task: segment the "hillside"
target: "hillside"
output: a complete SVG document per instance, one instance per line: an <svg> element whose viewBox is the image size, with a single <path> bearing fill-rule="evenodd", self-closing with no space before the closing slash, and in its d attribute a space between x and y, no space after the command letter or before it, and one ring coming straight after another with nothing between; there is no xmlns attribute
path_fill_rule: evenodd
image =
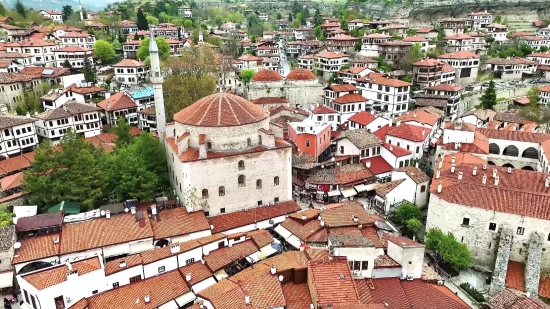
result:
<svg viewBox="0 0 550 309"><path fill-rule="evenodd" d="M38 10L44 9L48 9L61 10L62 6L67 5L78 7L78 0L23 0L22 3L27 7L32 8ZM110 3L115 2L114 0L103 0L87 1L83 0L82 3L84 7L93 10L99 10L104 9L106 5ZM6 7L12 8L17 0L1 0L1 3Z"/></svg>

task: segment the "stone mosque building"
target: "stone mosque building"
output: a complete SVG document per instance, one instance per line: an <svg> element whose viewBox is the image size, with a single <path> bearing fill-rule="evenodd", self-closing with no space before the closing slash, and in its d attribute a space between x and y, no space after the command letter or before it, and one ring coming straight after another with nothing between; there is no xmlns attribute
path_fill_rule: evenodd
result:
<svg viewBox="0 0 550 309"><path fill-rule="evenodd" d="M245 99L229 93L221 92L204 97L188 107L175 114L173 123L167 124L165 138L171 183L179 199L183 201L189 201L190 192L194 192L188 207L189 211L203 210L209 216L241 210L291 200L292 196L291 155L291 145L283 140L275 137L269 129L270 118L269 113Z"/></svg>
<svg viewBox="0 0 550 309"><path fill-rule="evenodd" d="M320 103L323 92L323 86L312 72L304 68L296 68L289 73L285 79L276 71L267 69L260 71L254 75L248 86L248 90L244 91L247 95L249 100L254 101L263 98L265 102L269 98L283 98L289 101L289 106L294 108L305 109L309 109L313 103Z"/></svg>

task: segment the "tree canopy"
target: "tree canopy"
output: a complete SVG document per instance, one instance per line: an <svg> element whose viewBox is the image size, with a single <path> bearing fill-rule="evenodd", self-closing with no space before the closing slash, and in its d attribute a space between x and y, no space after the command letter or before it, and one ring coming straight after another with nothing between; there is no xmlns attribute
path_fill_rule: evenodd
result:
<svg viewBox="0 0 550 309"><path fill-rule="evenodd" d="M108 42L104 40L97 40L93 47L93 51L94 57L102 61L102 63L106 63L114 57L115 57L115 52L113 46Z"/></svg>
<svg viewBox="0 0 550 309"><path fill-rule="evenodd" d="M71 5L64 5L62 8L62 17L63 21L67 21L74 13L74 11Z"/></svg>
<svg viewBox="0 0 550 309"><path fill-rule="evenodd" d="M496 91L495 84L493 80L492 79L489 83L488 87L484 92L481 98L480 97L480 102L481 108L486 109L493 109L496 104L496 99L497 99L496 95Z"/></svg>
<svg viewBox="0 0 550 309"><path fill-rule="evenodd" d="M136 15L137 19L136 25L137 23L138 30L149 30L149 24L147 19L142 9L140 8L139 8Z"/></svg>
<svg viewBox="0 0 550 309"><path fill-rule="evenodd" d="M398 206L398 207L396 211L396 216L399 221L404 224L411 219L415 219L419 220L422 218L422 214L420 208L419 208L415 205L409 202L405 202Z"/></svg>
<svg viewBox="0 0 550 309"><path fill-rule="evenodd" d="M430 229L426 235L426 249L434 251L441 256L441 258L456 270L460 271L468 268L472 262L471 252L466 245L458 241L452 233L445 234L438 228Z"/></svg>
<svg viewBox="0 0 550 309"><path fill-rule="evenodd" d="M160 37L156 37L155 40L157 44L159 53L159 56L160 60L167 60L170 55L170 47L169 45L164 38ZM141 41L140 46L137 52L137 57L142 60L146 59L149 55L149 46L150 38L145 38L145 39Z"/></svg>
<svg viewBox="0 0 550 309"><path fill-rule="evenodd" d="M245 69L241 71L240 74L241 79L246 83L249 83L255 74L255 71L250 69Z"/></svg>

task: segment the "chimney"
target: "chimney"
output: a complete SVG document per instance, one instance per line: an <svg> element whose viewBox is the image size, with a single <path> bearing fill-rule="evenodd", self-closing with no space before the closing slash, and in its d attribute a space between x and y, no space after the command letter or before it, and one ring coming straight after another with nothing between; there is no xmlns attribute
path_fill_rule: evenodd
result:
<svg viewBox="0 0 550 309"><path fill-rule="evenodd" d="M130 208L131 214L134 215L136 214L136 208L137 207L133 206L131 207Z"/></svg>
<svg viewBox="0 0 550 309"><path fill-rule="evenodd" d="M250 296L245 296L245 305L250 305Z"/></svg>
<svg viewBox="0 0 550 309"><path fill-rule="evenodd" d="M485 170L487 169L487 164L483 164L482 169Z"/></svg>
<svg viewBox="0 0 550 309"><path fill-rule="evenodd" d="M157 213L156 205L152 205L151 207L151 211L152 215L156 215Z"/></svg>
<svg viewBox="0 0 550 309"><path fill-rule="evenodd" d="M109 219L110 219L111 215L110 214L110 210L106 210L105 213L106 218Z"/></svg>
<svg viewBox="0 0 550 309"><path fill-rule="evenodd" d="M546 188L550 187L550 176L546 178L545 181L545 187L548 187Z"/></svg>
<svg viewBox="0 0 550 309"><path fill-rule="evenodd" d="M497 176L497 171L498 170L494 169L492 175L493 178L496 178Z"/></svg>
<svg viewBox="0 0 550 309"><path fill-rule="evenodd" d="M352 219L354 222L358 222L358 217L356 215L352 215Z"/></svg>
<svg viewBox="0 0 550 309"><path fill-rule="evenodd" d="M509 174L513 173L512 172L512 168L510 167L508 167L507 172Z"/></svg>
<svg viewBox="0 0 550 309"><path fill-rule="evenodd" d="M388 150L393 151L393 148L391 144L390 145L389 149L390 147L390 149Z"/></svg>
<svg viewBox="0 0 550 309"><path fill-rule="evenodd" d="M176 245L172 245L170 248L170 250L171 254L179 253L180 251L180 245L178 244L174 244Z"/></svg>
<svg viewBox="0 0 550 309"><path fill-rule="evenodd" d="M455 164L452 164L451 167L451 173L454 173L455 171Z"/></svg>
<svg viewBox="0 0 550 309"><path fill-rule="evenodd" d="M472 174L475 176L476 174L477 176L477 166L474 166Z"/></svg>
<svg viewBox="0 0 550 309"><path fill-rule="evenodd" d="M451 159L451 163L454 164L455 164L456 160L456 158L454 155Z"/></svg>
<svg viewBox="0 0 550 309"><path fill-rule="evenodd" d="M26 114L27 118L30 118L30 114L28 111Z"/></svg>
<svg viewBox="0 0 550 309"><path fill-rule="evenodd" d="M459 181L462 180L463 176L463 172L459 172L458 175L458 179Z"/></svg>
<svg viewBox="0 0 550 309"><path fill-rule="evenodd" d="M439 179L440 177L440 170L439 168L436 172L436 179Z"/></svg>
<svg viewBox="0 0 550 309"><path fill-rule="evenodd" d="M320 223L320 224L323 228L325 224L323 220L321 218Z"/></svg>
<svg viewBox="0 0 550 309"><path fill-rule="evenodd" d="M438 168L441 169L443 164L443 160L441 160L440 159Z"/></svg>
<svg viewBox="0 0 550 309"><path fill-rule="evenodd" d="M302 220L306 220L306 215L304 212L301 216L301 218Z"/></svg>
<svg viewBox="0 0 550 309"><path fill-rule="evenodd" d="M185 277L188 282L192 280L192 274L191 273L187 273Z"/></svg>
<svg viewBox="0 0 550 309"><path fill-rule="evenodd" d="M413 117L414 118L418 117L417 116L416 110L415 112L414 110Z"/></svg>
<svg viewBox="0 0 550 309"><path fill-rule="evenodd" d="M396 125L398 127L399 127L401 122L398 118Z"/></svg>
<svg viewBox="0 0 550 309"><path fill-rule="evenodd" d="M496 185L497 187L499 183L499 179L498 175L497 175L494 180L495 187Z"/></svg>
<svg viewBox="0 0 550 309"><path fill-rule="evenodd" d="M423 137L425 134L425 129L423 129L422 134Z"/></svg>
<svg viewBox="0 0 550 309"><path fill-rule="evenodd" d="M371 161L367 161L366 164L366 166L369 170L371 166Z"/></svg>
<svg viewBox="0 0 550 309"><path fill-rule="evenodd" d="M437 193L441 193L442 191L442 181L439 181L439 183L437 189Z"/></svg>
<svg viewBox="0 0 550 309"><path fill-rule="evenodd" d="M149 303L150 301L150 295L145 295L144 297L144 301L145 303Z"/></svg>
<svg viewBox="0 0 550 309"><path fill-rule="evenodd" d="M393 126L393 122L390 116L389 122L388 126L389 124L389 127L391 127Z"/></svg>
<svg viewBox="0 0 550 309"><path fill-rule="evenodd" d="M124 261L120 261L119 263L119 267L122 268L126 267L126 262Z"/></svg>
<svg viewBox="0 0 550 309"><path fill-rule="evenodd" d="M484 174L482 178L482 184L485 185L486 184L487 176Z"/></svg>
<svg viewBox="0 0 550 309"><path fill-rule="evenodd" d="M272 265L270 270L272 275L276 274L277 270L277 269L276 265Z"/></svg>

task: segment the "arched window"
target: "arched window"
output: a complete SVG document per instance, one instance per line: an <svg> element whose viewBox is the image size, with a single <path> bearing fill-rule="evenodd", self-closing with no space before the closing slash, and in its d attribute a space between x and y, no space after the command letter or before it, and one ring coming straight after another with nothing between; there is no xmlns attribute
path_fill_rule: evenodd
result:
<svg viewBox="0 0 550 309"><path fill-rule="evenodd" d="M530 148L525 149L522 154L522 157L525 158L538 159L539 155L538 150L532 147L528 147Z"/></svg>
<svg viewBox="0 0 550 309"><path fill-rule="evenodd" d="M517 147L513 145L512 145L505 147L502 154L506 156L509 156L518 157L519 153L519 151Z"/></svg>
<svg viewBox="0 0 550 309"><path fill-rule="evenodd" d="M250 147L252 145L251 140L249 137L247 140L247 146Z"/></svg>
<svg viewBox="0 0 550 309"><path fill-rule="evenodd" d="M207 142L207 150L211 150L212 148L212 143L211 142Z"/></svg>
<svg viewBox="0 0 550 309"><path fill-rule="evenodd" d="M219 189L219 196L225 196L225 188L224 186L220 186Z"/></svg>
<svg viewBox="0 0 550 309"><path fill-rule="evenodd" d="M261 189L262 187L262 180L260 179L259 178L256 182L256 187L257 189Z"/></svg>
<svg viewBox="0 0 550 309"><path fill-rule="evenodd" d="M238 163L238 170L243 170L245 169L245 165L243 160L240 160Z"/></svg>
<svg viewBox="0 0 550 309"><path fill-rule="evenodd" d="M276 176L274 178L274 185L277 186L279 185L279 178L280 177Z"/></svg>
<svg viewBox="0 0 550 309"><path fill-rule="evenodd" d="M489 153L492 154L500 154L500 148L497 144L493 143L490 143L489 146Z"/></svg>
<svg viewBox="0 0 550 309"><path fill-rule="evenodd" d="M507 163L502 166L507 168L509 167L512 168L515 168L512 164L508 163Z"/></svg>
<svg viewBox="0 0 550 309"><path fill-rule="evenodd" d="M259 145L262 145L262 136L260 135L258 136L259 140Z"/></svg>
<svg viewBox="0 0 550 309"><path fill-rule="evenodd" d="M207 199L209 197L208 195L208 191L207 189L203 189L202 192L202 197L203 199Z"/></svg>
<svg viewBox="0 0 550 309"><path fill-rule="evenodd" d="M238 178L238 186L241 187L245 187L246 183L245 182L245 177L244 175L240 175Z"/></svg>

